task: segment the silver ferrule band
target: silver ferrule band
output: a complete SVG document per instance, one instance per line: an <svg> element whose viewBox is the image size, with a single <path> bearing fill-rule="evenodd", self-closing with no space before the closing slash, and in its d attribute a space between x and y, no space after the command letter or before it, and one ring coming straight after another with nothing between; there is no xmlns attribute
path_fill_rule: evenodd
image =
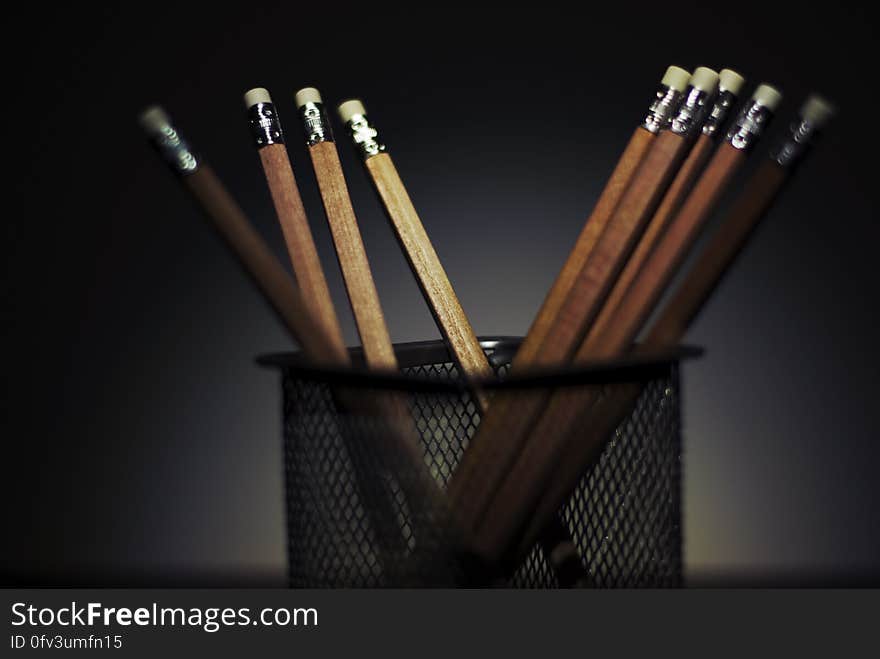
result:
<svg viewBox="0 0 880 659"><path fill-rule="evenodd" d="M702 133L710 137L714 137L718 135L726 122L736 102L737 96L730 91L722 89L717 94L712 108L703 124Z"/></svg>
<svg viewBox="0 0 880 659"><path fill-rule="evenodd" d="M375 128L371 126L366 116L360 114L356 114L347 122L347 128L349 131L353 142L355 146L365 160L386 151L385 145L381 143L378 137L378 132Z"/></svg>
<svg viewBox="0 0 880 659"><path fill-rule="evenodd" d="M248 108L248 118L251 131L255 144L259 148L273 144L283 144L284 140L280 122L277 112L272 102L260 102Z"/></svg>
<svg viewBox="0 0 880 659"><path fill-rule="evenodd" d="M308 146L312 146L321 142L334 142L331 126L325 112L323 103L307 102L299 109Z"/></svg>
<svg viewBox="0 0 880 659"><path fill-rule="evenodd" d="M760 137L764 129L774 115L770 109L754 100L750 100L740 112L727 136L727 141L735 148L747 151L751 149Z"/></svg>
<svg viewBox="0 0 880 659"><path fill-rule="evenodd" d="M783 167L790 168L798 164L811 147L819 131L816 125L800 116L791 124L788 132L778 145L771 153L771 159Z"/></svg>
<svg viewBox="0 0 880 659"><path fill-rule="evenodd" d="M665 127L669 119L676 107L682 94L676 90L661 84L656 92L655 97L650 105L646 116L642 123L642 127L655 134Z"/></svg>
<svg viewBox="0 0 880 659"><path fill-rule="evenodd" d="M675 113L670 117L668 129L677 135L690 136L697 132L700 128L711 107L712 94L689 85Z"/></svg>
<svg viewBox="0 0 880 659"><path fill-rule="evenodd" d="M200 161L187 143L169 123L165 125L150 130L149 135L150 141L161 156L176 174L183 176L194 173L200 165Z"/></svg>

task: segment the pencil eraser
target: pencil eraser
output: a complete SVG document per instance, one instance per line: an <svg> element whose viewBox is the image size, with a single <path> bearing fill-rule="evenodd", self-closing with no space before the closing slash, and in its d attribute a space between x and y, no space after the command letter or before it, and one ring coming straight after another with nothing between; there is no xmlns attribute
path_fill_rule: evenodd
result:
<svg viewBox="0 0 880 659"><path fill-rule="evenodd" d="M298 109L309 103L322 103L322 99L318 89L311 87L305 87L296 92L295 97L295 103Z"/></svg>
<svg viewBox="0 0 880 659"><path fill-rule="evenodd" d="M714 93L718 85L719 76L717 72L707 67L697 67L687 83L695 89L711 94Z"/></svg>
<svg viewBox="0 0 880 659"><path fill-rule="evenodd" d="M756 89L752 96L752 100L773 112L778 108L782 100L782 94L775 88L767 84L761 84Z"/></svg>
<svg viewBox="0 0 880 659"><path fill-rule="evenodd" d="M244 100L246 108L250 108L260 103L271 103L272 101L269 92L265 88L260 87L254 88L248 91L244 95Z"/></svg>
<svg viewBox="0 0 880 659"><path fill-rule="evenodd" d="M139 117L139 122L142 128L146 131L152 133L158 132L163 130L170 126L170 118L161 106L149 106Z"/></svg>
<svg viewBox="0 0 880 659"><path fill-rule="evenodd" d="M351 99L346 101L345 101L338 106L338 114L343 123L347 123L354 115L365 115L366 113L363 103L357 99Z"/></svg>
<svg viewBox="0 0 880 659"><path fill-rule="evenodd" d="M835 113L835 108L825 99L818 95L813 95L809 96L799 112L803 119L818 127L823 126Z"/></svg>
<svg viewBox="0 0 880 659"><path fill-rule="evenodd" d="M745 83L745 78L734 70L724 68L719 72L719 89L726 91L738 96Z"/></svg>
<svg viewBox="0 0 880 659"><path fill-rule="evenodd" d="M661 81L661 84L679 92L684 92L691 76L690 72L678 66L669 66L666 71Z"/></svg>

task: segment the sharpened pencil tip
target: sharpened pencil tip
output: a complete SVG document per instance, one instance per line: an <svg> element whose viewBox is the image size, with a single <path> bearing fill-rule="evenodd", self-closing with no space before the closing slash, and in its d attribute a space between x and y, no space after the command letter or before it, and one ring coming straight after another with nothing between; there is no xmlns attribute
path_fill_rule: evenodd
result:
<svg viewBox="0 0 880 659"><path fill-rule="evenodd" d="M366 111L362 102L358 99L351 99L343 102L338 106L338 114L343 123L348 123L354 115L365 115Z"/></svg>
<svg viewBox="0 0 880 659"><path fill-rule="evenodd" d="M267 89L261 87L257 87L251 89L244 94L244 101L246 108L250 108L260 103L272 103L271 97Z"/></svg>
<svg viewBox="0 0 880 659"><path fill-rule="evenodd" d="M318 90L313 87L305 87L295 93L295 103L298 109L301 108L308 103L322 103L322 98Z"/></svg>

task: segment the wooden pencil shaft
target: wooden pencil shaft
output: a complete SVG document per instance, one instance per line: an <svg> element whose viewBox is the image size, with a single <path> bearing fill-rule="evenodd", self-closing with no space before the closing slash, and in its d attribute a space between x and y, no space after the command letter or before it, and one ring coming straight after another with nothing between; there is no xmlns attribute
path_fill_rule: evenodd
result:
<svg viewBox="0 0 880 659"><path fill-rule="evenodd" d="M393 163L388 153L381 153L367 158L365 164L385 208L405 255L427 301L439 328L464 376L468 377L489 377L493 375L493 371L466 316ZM485 409L488 402L484 394L477 392L480 405Z"/></svg>
<svg viewBox="0 0 880 659"><path fill-rule="evenodd" d="M538 351L547 335L574 283L611 216L633 174L647 152L656 135L642 126L635 129L578 237L574 246L544 301L523 342L518 349L511 366L515 370L531 367L538 357ZM517 397L514 401L503 398L496 399L493 404L502 407L493 415L494 423L504 420L516 405L529 403L529 395ZM474 460L458 466L455 477L457 481L466 481L471 475L467 470L476 470L480 465ZM502 428L492 431L493 420L483 418L480 433L489 434L504 432ZM477 518L478 512L462 515L463 520ZM491 455L484 458L491 460Z"/></svg>
<svg viewBox="0 0 880 659"><path fill-rule="evenodd" d="M669 131L663 131L652 143L570 291L534 360L534 365L554 365L563 363L572 356L649 218L656 208L689 144L685 138ZM496 399L483 421L450 482L449 492L452 507L460 517L459 522L464 529L475 529L489 509L490 502L516 460L533 426L538 419L549 397L549 392L533 391Z"/></svg>
<svg viewBox="0 0 880 659"><path fill-rule="evenodd" d="M532 366L538 356L540 348L568 295L579 273L583 267L612 214L633 174L655 138L655 134L640 126L635 130L582 229L571 252L546 297L513 361L512 367L516 369Z"/></svg>
<svg viewBox="0 0 880 659"><path fill-rule="evenodd" d="M160 154L177 174L181 183L192 195L210 221L275 311L309 360L318 365L343 366L349 364L349 356L344 347L328 338L325 327L315 319L299 289L251 224L243 212L210 168L194 155L188 145L170 125L161 109L151 109L142 121ZM411 509L416 510L427 502L432 513L438 509L431 504L440 499L436 484L426 470L420 453L412 454L414 444L407 439L413 437L400 428L400 417L406 412L405 420L412 423L408 413L401 405L380 395L341 389L332 392L341 410L351 413L374 416L388 424L386 433L377 433L382 444L381 459L390 459L389 466L406 464L405 460L411 455L412 477L401 484ZM390 498L370 499L368 513L377 529L387 529L387 519L397 520ZM408 540L385 535L379 541L383 552L406 548ZM370 498L372 490L365 479L375 479L375 475L358 472L357 480L367 486L362 494ZM358 438L343 428L343 439L357 450L354 444ZM394 566L388 559L391 554L380 558L384 565Z"/></svg>
<svg viewBox="0 0 880 659"><path fill-rule="evenodd" d="M747 157L747 153L726 142L721 145L680 210L645 262L623 298L608 324L608 331L585 341L578 353L577 357L584 360L616 357L628 348L657 304L696 240L707 219L734 176Z"/></svg>
<svg viewBox="0 0 880 659"><path fill-rule="evenodd" d="M308 147L330 229L367 363L371 368L388 369L397 369L397 363L389 333L344 176L335 143L331 141L322 141Z"/></svg>
<svg viewBox="0 0 880 659"><path fill-rule="evenodd" d="M696 141L668 189L636 247L617 279L602 308L589 330L587 340L604 332L610 319L650 253L674 216L680 208L710 156L715 143L709 135L701 134Z"/></svg>
<svg viewBox="0 0 880 659"><path fill-rule="evenodd" d="M731 208L726 219L718 228L689 271L687 276L677 289L645 336L644 345L649 346L661 346L677 344L683 337L685 332L724 276L787 181L789 172L774 161L767 159L761 164Z"/></svg>
<svg viewBox="0 0 880 659"><path fill-rule="evenodd" d="M678 213L646 260L608 323L605 333L587 337L576 354L576 362L617 357L626 351L657 302L693 243L709 213L746 156L745 152L725 142L716 153ZM491 556L500 554L527 520L554 473L555 468L565 453L569 438L580 416L580 411L589 407L595 400L596 393L593 388L579 391L564 391L556 393L539 420L519 456L492 500L492 516L485 520L476 537L476 543L482 553Z"/></svg>
<svg viewBox="0 0 880 659"><path fill-rule="evenodd" d="M275 143L261 147L258 152L299 288L308 308L323 326L330 340L341 347L345 346L340 324L333 305L329 289L320 261L284 143Z"/></svg>
<svg viewBox="0 0 880 659"><path fill-rule="evenodd" d="M645 353L680 342L691 323L736 259L740 252L783 188L790 172L769 158L761 164L730 208L719 227L655 322L637 351ZM587 413L582 413L576 425L587 430L587 436L572 437L564 458L557 463L553 479L549 481L518 545L517 557L531 548L544 527L580 480L583 470L630 411L642 388L638 386L619 387Z"/></svg>
<svg viewBox="0 0 880 659"><path fill-rule="evenodd" d="M687 150L689 143L685 137L664 130L656 139L640 164L585 264L572 286L570 292L540 350L534 364L539 365L554 365L563 363L570 358L583 338L589 325L596 316L610 289L660 201Z"/></svg>
<svg viewBox="0 0 880 659"><path fill-rule="evenodd" d="M329 339L324 326L315 319L302 294L260 236L256 232L240 208L210 168L202 164L195 172L181 178L183 184L195 198L245 269L279 316L284 324L309 358L317 364L345 365L349 360L347 351L337 342Z"/></svg>

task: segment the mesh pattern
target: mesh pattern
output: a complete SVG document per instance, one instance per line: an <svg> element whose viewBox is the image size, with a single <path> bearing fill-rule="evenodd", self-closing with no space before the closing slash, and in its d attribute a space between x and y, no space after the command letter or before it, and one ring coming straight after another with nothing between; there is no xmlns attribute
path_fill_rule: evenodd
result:
<svg viewBox="0 0 880 659"><path fill-rule="evenodd" d="M400 455L377 449L388 429L379 419L339 414L328 385L301 378L295 370L286 367L283 372L285 448L290 583L295 587L360 587L457 585L463 582L464 574L438 521L439 508L428 505L417 510L407 504L422 499L404 494L424 485ZM665 376L647 384L633 410L583 476L577 488L560 513L595 587L678 586L681 580L680 435L677 369L671 367ZM469 395L432 392L406 394L406 402L422 448L428 479L444 487L479 425L480 415ZM558 582L540 546L535 547L507 584L515 588L555 588ZM413 366L404 372L435 378L457 378L455 365L445 362ZM504 363L495 369L503 376L507 367Z"/></svg>

